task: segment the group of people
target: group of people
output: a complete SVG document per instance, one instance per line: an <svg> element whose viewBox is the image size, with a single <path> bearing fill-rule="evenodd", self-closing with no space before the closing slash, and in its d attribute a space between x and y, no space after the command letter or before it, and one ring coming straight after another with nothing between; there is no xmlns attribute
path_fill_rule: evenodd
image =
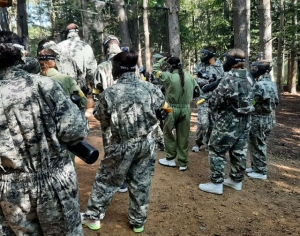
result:
<svg viewBox="0 0 300 236"><path fill-rule="evenodd" d="M154 173L157 154L157 143L164 143L166 157L159 160L160 165L176 167L178 162L180 172L188 169L188 163L191 109L191 101L196 98L205 101L199 107L196 146L191 150L197 152L202 149L208 148L212 174L210 183L200 184L199 188L204 191L219 194L223 194L223 185L241 190L245 171L249 177L267 179L267 162L266 139L273 127L273 118L272 113L278 104L278 97L276 87L270 79L271 64L267 61L259 61L252 63L250 73L245 69L245 53L239 49L233 49L225 55L226 61L222 64L216 57L215 47L210 46L201 50L201 65L195 67L194 75L184 71L181 58L169 56L160 58L153 66L152 75L159 80L164 89L141 79L137 69L138 55L135 51L122 51L119 39L113 35L108 36L103 44L106 60L97 65L91 46L79 39L77 24L69 24L61 34L63 41L59 43L45 39L38 44L37 60L26 55L22 38L9 31L0 31L0 117L1 121L0 158L0 235L83 235L82 225L94 230L102 228L100 223L116 192L125 189L129 191L129 222L135 233L143 232L149 209L151 184ZM89 131L88 122L85 116L87 101L86 95L91 93L96 103L93 114L96 119L100 121L103 140L104 156L98 169L85 212L80 214L78 183L73 155L68 150L68 146L75 145L86 137ZM228 150L232 167L228 178L224 180L225 155ZM251 152L251 167L246 168L247 143Z"/></svg>

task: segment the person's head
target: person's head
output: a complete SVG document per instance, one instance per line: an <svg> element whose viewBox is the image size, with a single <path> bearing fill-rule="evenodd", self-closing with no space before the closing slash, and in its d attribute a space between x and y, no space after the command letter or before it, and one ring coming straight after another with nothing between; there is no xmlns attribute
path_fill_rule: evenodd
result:
<svg viewBox="0 0 300 236"><path fill-rule="evenodd" d="M56 64L55 60L56 60L58 54L53 51L54 50L48 49L43 49L43 50L39 52L39 61L41 68L41 73L42 75L46 75L48 70L51 68L56 68Z"/></svg>
<svg viewBox="0 0 300 236"><path fill-rule="evenodd" d="M126 52L121 52L114 56L112 60L112 65L113 67L112 72L114 79L118 79L123 73L130 72L135 72L138 59L138 55L137 52L130 50L132 51Z"/></svg>
<svg viewBox="0 0 300 236"><path fill-rule="evenodd" d="M270 72L272 68L271 61L265 60L262 60L258 61L252 62L250 69L250 72L253 77L253 78L257 79L262 75Z"/></svg>
<svg viewBox="0 0 300 236"><path fill-rule="evenodd" d="M223 68L226 73L232 69L239 69L237 68L243 69L245 66L245 56L246 56L244 51L240 49L237 48L233 49L223 55L224 57L224 59Z"/></svg>
<svg viewBox="0 0 300 236"><path fill-rule="evenodd" d="M68 39L71 33L73 35L78 35L79 29L78 25L74 24L76 23L72 23L68 25L67 25L65 29L62 31L61 32L61 39L62 41Z"/></svg>
<svg viewBox="0 0 300 236"><path fill-rule="evenodd" d="M182 68L182 64L180 58L176 57L171 57L167 59L167 63L171 66L170 72L173 72L176 68L178 71L178 72L180 79L182 89L182 93L184 93L184 73Z"/></svg>
<svg viewBox="0 0 300 236"><path fill-rule="evenodd" d="M37 52L37 56L40 54L38 53L44 49L51 49L57 53L59 53L59 50L56 43L53 41L49 39L45 39L41 40L38 44Z"/></svg>
<svg viewBox="0 0 300 236"><path fill-rule="evenodd" d="M116 36L112 35L109 35L105 40L103 43L103 47L105 56L107 56L113 54L117 54L121 52L120 44L119 40Z"/></svg>
<svg viewBox="0 0 300 236"><path fill-rule="evenodd" d="M25 56L26 52L24 48L24 46L23 39L16 34L10 31L0 31L0 69L9 67L15 65L24 63L22 59Z"/></svg>
<svg viewBox="0 0 300 236"><path fill-rule="evenodd" d="M171 66L172 69L171 70L177 69L181 69L182 68L182 64L180 58L176 57L171 57L167 59L167 63Z"/></svg>
<svg viewBox="0 0 300 236"><path fill-rule="evenodd" d="M201 62L206 64L207 65L211 64L211 65L215 63L216 49L214 46L208 46L204 48L200 51L200 56Z"/></svg>

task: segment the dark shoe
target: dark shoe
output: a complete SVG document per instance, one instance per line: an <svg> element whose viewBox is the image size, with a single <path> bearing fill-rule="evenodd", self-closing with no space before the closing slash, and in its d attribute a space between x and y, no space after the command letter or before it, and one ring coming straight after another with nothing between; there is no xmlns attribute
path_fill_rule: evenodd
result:
<svg viewBox="0 0 300 236"><path fill-rule="evenodd" d="M128 191L127 184L128 183L124 182L118 191L122 193L124 193Z"/></svg>
<svg viewBox="0 0 300 236"><path fill-rule="evenodd" d="M164 144L162 143L157 143L158 149L160 151L164 151L165 149Z"/></svg>

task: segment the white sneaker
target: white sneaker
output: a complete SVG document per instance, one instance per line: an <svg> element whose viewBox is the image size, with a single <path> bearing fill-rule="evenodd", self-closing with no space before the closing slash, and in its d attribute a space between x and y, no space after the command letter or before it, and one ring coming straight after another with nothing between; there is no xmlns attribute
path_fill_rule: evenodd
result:
<svg viewBox="0 0 300 236"><path fill-rule="evenodd" d="M245 171L246 173L250 173L254 171L253 170L250 166L250 168L246 168Z"/></svg>
<svg viewBox="0 0 300 236"><path fill-rule="evenodd" d="M223 194L223 184L221 183L207 183L203 184L199 184L199 189L206 192L217 194Z"/></svg>
<svg viewBox="0 0 300 236"><path fill-rule="evenodd" d="M179 169L180 171L184 171L187 170L187 166L180 166Z"/></svg>
<svg viewBox="0 0 300 236"><path fill-rule="evenodd" d="M168 160L165 158L161 159L159 159L159 163L162 165L172 167L176 167L176 164L175 159L172 160Z"/></svg>
<svg viewBox="0 0 300 236"><path fill-rule="evenodd" d="M100 216L100 220L103 220L105 216L105 213L101 213Z"/></svg>
<svg viewBox="0 0 300 236"><path fill-rule="evenodd" d="M228 179L224 179L223 185L227 186L228 187L232 188L236 190L242 190L242 182L236 182L231 179L232 178L226 178Z"/></svg>
<svg viewBox="0 0 300 236"><path fill-rule="evenodd" d="M247 173L248 177L257 179L261 179L266 180L267 179L267 175L260 174L260 173L253 172L251 173Z"/></svg>
<svg viewBox="0 0 300 236"><path fill-rule="evenodd" d="M199 152L199 148L196 144L191 150L193 152Z"/></svg>
<svg viewBox="0 0 300 236"><path fill-rule="evenodd" d="M101 227L100 220L94 220L84 219L84 214L86 213L81 213L81 221L83 226L87 227L92 230L99 230Z"/></svg>

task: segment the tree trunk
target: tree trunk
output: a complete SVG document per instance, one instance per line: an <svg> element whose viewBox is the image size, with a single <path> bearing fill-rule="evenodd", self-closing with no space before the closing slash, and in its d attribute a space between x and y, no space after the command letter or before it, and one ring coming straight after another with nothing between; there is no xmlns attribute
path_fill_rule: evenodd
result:
<svg viewBox="0 0 300 236"><path fill-rule="evenodd" d="M115 0L115 7L117 14L119 25L120 32L121 36L122 46L131 47L131 41L128 26L128 22L127 13L126 15L124 0Z"/></svg>
<svg viewBox="0 0 300 236"><path fill-rule="evenodd" d="M245 52L246 56L246 68L249 68L249 61L250 39L250 0L233 0L233 17L234 39L234 47L242 49Z"/></svg>
<svg viewBox="0 0 300 236"><path fill-rule="evenodd" d="M280 0L279 5L280 20L279 33L280 31L278 38L277 58L277 85L279 93L283 92L283 56L284 40L283 36L284 28L284 12L283 1L285 0Z"/></svg>
<svg viewBox="0 0 300 236"><path fill-rule="evenodd" d="M180 31L179 20L178 13L179 15L180 5L179 0L166 0L166 5L168 9L168 28L169 36L173 37L169 37L170 53L172 56L176 56L180 58L181 58L181 50Z"/></svg>
<svg viewBox="0 0 300 236"><path fill-rule="evenodd" d="M138 58L138 68L143 67L142 55L141 50L140 38L139 29L140 28L139 23L139 9L138 0L134 0L133 3L133 20L134 18L133 27L133 31L131 35L132 37L132 49L138 52L139 57Z"/></svg>
<svg viewBox="0 0 300 236"><path fill-rule="evenodd" d="M143 0L143 25L144 29L145 45L145 63L147 72L149 72L152 70L151 65L151 60L150 43L149 31L148 16L148 0Z"/></svg>
<svg viewBox="0 0 300 236"><path fill-rule="evenodd" d="M259 3L258 9L259 19L259 45L260 51L263 55L263 59L270 60L271 62L272 58L272 37L271 32L272 34L272 27L271 12L270 0L260 0Z"/></svg>
<svg viewBox="0 0 300 236"><path fill-rule="evenodd" d="M298 69L297 62L297 47L296 42L294 39L292 42L291 48L290 67L290 75L287 79L291 81L288 84L288 92L292 93L293 94L297 93L296 88L297 82L296 84L297 76L297 67ZM297 25L297 13L296 9L297 4L297 0L293 0L293 6L295 6L293 12L292 26L293 25ZM296 32L294 32L295 34L296 36Z"/></svg>
<svg viewBox="0 0 300 236"><path fill-rule="evenodd" d="M30 52L29 43L28 26L27 22L28 22L26 3L26 0L18 0L17 3L17 31L19 36L23 38L25 47L28 52Z"/></svg>
<svg viewBox="0 0 300 236"><path fill-rule="evenodd" d="M83 37L84 41L90 44L89 39L89 17L87 11L87 1L85 0L81 0L82 12L81 10L82 20Z"/></svg>
<svg viewBox="0 0 300 236"><path fill-rule="evenodd" d="M229 21L230 17L229 9L229 5L228 0L224 0L224 18Z"/></svg>
<svg viewBox="0 0 300 236"><path fill-rule="evenodd" d="M0 8L0 30L3 31L8 31L10 30L8 20L9 20L8 17L8 13L7 8Z"/></svg>

